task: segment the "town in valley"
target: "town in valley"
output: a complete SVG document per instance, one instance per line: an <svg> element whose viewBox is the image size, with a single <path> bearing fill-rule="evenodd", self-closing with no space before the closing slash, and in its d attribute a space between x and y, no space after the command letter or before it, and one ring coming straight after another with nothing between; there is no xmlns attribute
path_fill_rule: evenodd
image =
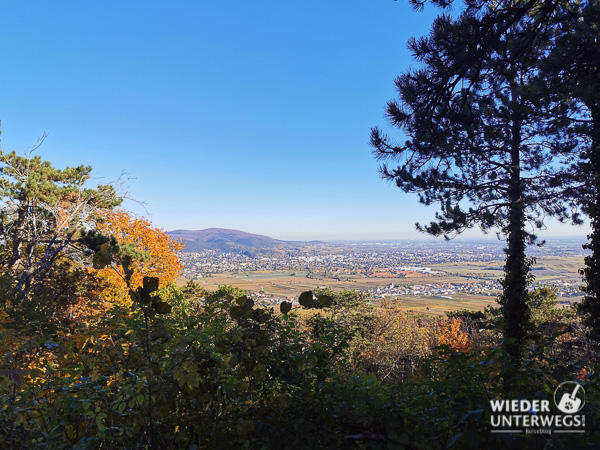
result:
<svg viewBox="0 0 600 450"><path fill-rule="evenodd" d="M335 291L356 290L375 303L384 299L401 302L403 308L419 313L439 314L458 309L482 310L487 306L497 306L497 298L501 291L500 279L503 275L504 254L503 242L494 240L420 240L400 242L289 242L283 241L249 242L246 235L242 244L233 245L228 236L220 236L219 245L207 245L206 239L199 249L196 242L183 240L195 251L182 250L179 257L184 265L182 284L192 279L208 290L215 290L222 285L231 285L244 289L259 303L276 305L284 301L294 301L301 291L318 288L330 288ZM529 288L548 286L556 291L561 306L568 308L582 298L580 269L585 255L580 239L550 239L542 246L533 245L528 248L528 255L535 259L532 269L535 279Z"/></svg>

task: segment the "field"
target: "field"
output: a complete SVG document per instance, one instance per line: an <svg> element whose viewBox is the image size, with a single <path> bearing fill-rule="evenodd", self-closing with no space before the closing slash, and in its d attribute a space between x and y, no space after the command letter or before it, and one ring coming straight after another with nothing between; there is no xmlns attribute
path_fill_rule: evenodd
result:
<svg viewBox="0 0 600 450"><path fill-rule="evenodd" d="M216 274L197 280L204 288L211 291L215 290L221 285L232 285L253 292L259 292L276 297L287 298L295 297L301 292L319 287L338 291L346 289L365 290L373 290L393 284L397 286L410 286L436 284L476 283L499 279L503 276L502 261L432 264L430 268L443 273L435 275L425 275L407 278L387 277L367 278L361 275L344 275L341 279L327 278L307 278L307 272L275 271L264 271ZM488 305L496 306L496 291L483 294L458 292L448 296L408 295L392 296L383 295L379 298L398 298L405 309L424 314L439 315L448 311L465 308L471 310L482 310ZM578 271L583 265L583 257L545 257L539 259L533 267L533 272L538 282L552 283L566 280L575 283L581 281ZM180 284L186 283L182 278Z"/></svg>
<svg viewBox="0 0 600 450"><path fill-rule="evenodd" d="M580 278L578 271L583 265L583 258L579 257L566 257L546 256L548 257L539 258L533 268L533 272L537 281L550 280L555 280L567 278ZM430 266L432 269L443 271L447 275L455 275L462 278L467 278L472 277L479 278L498 279L502 277L503 273L503 261L474 262L451 264L439 264Z"/></svg>
<svg viewBox="0 0 600 450"><path fill-rule="evenodd" d="M451 300L437 297L423 296L400 296L399 298L402 303L403 309L420 314L435 315L443 315L447 312L462 309L477 311L483 310L487 305L497 306L496 297L470 294L454 296Z"/></svg>
<svg viewBox="0 0 600 450"><path fill-rule="evenodd" d="M428 276L409 278L366 278L358 276L345 276L342 281L331 278L306 278L307 272L273 271L263 271L259 272L247 272L235 274L218 274L198 280L201 285L208 290L215 290L221 285L231 285L255 292L263 291L268 294L282 297L297 296L300 292L318 287L328 287L336 291L347 289L353 289L360 290L374 288L391 284L416 284L438 282L443 279L452 279L459 280L461 277L452 277L444 278Z"/></svg>

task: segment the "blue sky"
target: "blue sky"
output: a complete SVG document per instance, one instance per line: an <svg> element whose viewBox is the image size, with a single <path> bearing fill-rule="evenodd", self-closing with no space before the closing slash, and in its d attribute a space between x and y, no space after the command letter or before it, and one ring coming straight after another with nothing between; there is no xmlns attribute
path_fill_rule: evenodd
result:
<svg viewBox="0 0 600 450"><path fill-rule="evenodd" d="M436 210L419 205L416 198L381 180L368 143L370 126L385 126L384 103L395 96L393 79L414 64L405 45L409 37L425 35L438 10L429 6L424 12L414 12L406 1L378 0L332 0L180 1L166 2L129 0L96 2L29 0L25 2L3 2L0 11L4 20L0 31L0 117L2 121L2 149L21 152L46 131L48 136L37 153L58 167L81 164L91 165L100 182L112 181L125 171L131 179L126 183L132 197L146 203L145 210L131 201L125 207L150 218L156 226L166 229L234 228L284 239L388 239L423 238L414 229L414 222L430 220ZM543 236L555 235L586 236L588 228L551 224Z"/></svg>

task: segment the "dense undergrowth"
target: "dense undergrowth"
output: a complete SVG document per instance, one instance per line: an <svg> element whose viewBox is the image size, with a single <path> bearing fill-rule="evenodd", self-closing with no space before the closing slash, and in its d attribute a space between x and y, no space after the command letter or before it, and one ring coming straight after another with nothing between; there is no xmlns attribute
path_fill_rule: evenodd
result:
<svg viewBox="0 0 600 450"><path fill-rule="evenodd" d="M2 356L0 376L0 447L5 448L399 448L549 448L586 447L600 441L600 431L592 425L598 420L596 364L593 346L585 338L577 316L555 308L552 291L538 291L531 294L532 324L522 363L508 380L505 369L510 364L499 341L496 310L480 313L458 312L443 320L406 314L393 302L374 307L356 294L315 293L329 305L309 319L256 305L239 289L223 287L217 293L208 293L192 282L182 289L148 275L135 287L132 255L113 256L107 246L98 248L95 267L120 271L131 301L106 303L100 295L89 299L77 314L57 302L52 314L36 315L35 301L16 306L6 302L0 321L0 349ZM580 379L590 400L583 409L588 425L584 434L517 435L491 433L490 399L551 399L555 388L561 381Z"/></svg>

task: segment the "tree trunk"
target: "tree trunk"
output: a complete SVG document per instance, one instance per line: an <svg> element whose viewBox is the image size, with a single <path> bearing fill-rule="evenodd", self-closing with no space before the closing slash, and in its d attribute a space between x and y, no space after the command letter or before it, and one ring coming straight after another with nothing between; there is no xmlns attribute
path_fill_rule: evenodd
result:
<svg viewBox="0 0 600 450"><path fill-rule="evenodd" d="M525 334L525 327L527 319L527 281L529 268L527 264L525 252L525 237L523 221L523 208L522 201L516 188L514 194L515 200L511 199L512 206L509 215L507 256L504 268L503 293L504 338L508 341L506 348L510 356L515 360L520 359L520 350Z"/></svg>
<svg viewBox="0 0 600 450"><path fill-rule="evenodd" d="M19 207L16 220L12 228L9 233L11 241L12 251L7 263L7 269L10 274L15 275L21 264L23 247L26 239L26 220L28 205L24 205Z"/></svg>
<svg viewBox="0 0 600 450"><path fill-rule="evenodd" d="M529 269L525 255L526 237L524 229L524 216L523 187L521 177L521 158L520 154L521 140L521 118L516 107L513 107L514 114L512 120L512 138L510 154L511 161L510 166L509 197L510 205L507 228L508 239L506 251L507 256L504 268L503 291L501 302L503 307L504 327L504 338L507 342L505 347L513 362L517 362L521 355L521 345L525 336L525 327L527 320L527 285ZM516 96L513 90L513 102L517 103Z"/></svg>

